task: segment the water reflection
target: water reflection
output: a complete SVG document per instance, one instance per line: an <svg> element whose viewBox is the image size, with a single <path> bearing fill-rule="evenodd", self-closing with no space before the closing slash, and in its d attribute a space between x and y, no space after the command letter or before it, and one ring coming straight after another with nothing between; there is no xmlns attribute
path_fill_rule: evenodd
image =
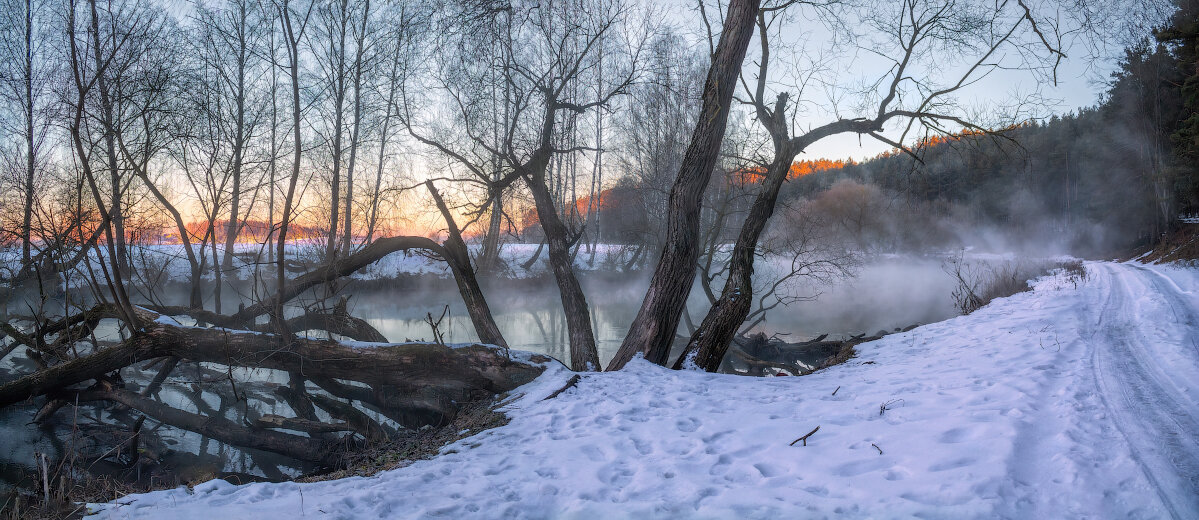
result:
<svg viewBox="0 0 1199 520"><path fill-rule="evenodd" d="M369 322L391 341L419 340L424 341L434 338L428 320L429 314L436 321L447 304L450 308L438 328L447 342L459 343L479 341L468 314L452 283L408 291L396 291L357 286L352 287L351 313ZM545 353L564 361L569 359L568 331L559 296L551 281L535 280L514 287L510 281L487 287L486 296L496 322L511 348ZM614 356L639 305L647 283L640 275L617 279L592 277L583 277L582 282L590 306L592 324L600 357L605 363Z"/></svg>
<svg viewBox="0 0 1199 520"><path fill-rule="evenodd" d="M882 258L862 268L856 278L826 286L802 281L786 288L793 295L820 295L819 299L799 302L774 310L757 329L770 334L784 334L787 341L799 341L822 333L839 334L868 333L945 319L955 314L950 297L953 288L950 277L940 270L940 259ZM426 340L433 338L426 316L439 316L446 305L450 307L440 327L446 341L458 343L478 341L474 329L452 281L426 277L386 282L354 282L336 296L349 295L350 312L370 322L391 341ZM544 353L569 362L568 332L559 296L551 278L533 280L489 282L485 292L497 323L512 348ZM88 433L75 424L114 425L120 435L126 435L133 415L119 416L119 407L81 408L82 416L60 417L52 434L26 425L35 411L31 404L20 404L0 411L0 490L28 477L34 452L48 453L57 458L66 452L59 438L80 442ZM216 384L224 375L236 380L242 392L251 391L262 407L252 412L292 415L290 410L271 396L271 385L284 382L280 374L260 369L235 369L222 374L219 367L200 364L178 372L159 395L162 400L187 411L239 420L248 412L219 391L229 385ZM280 479L302 472L304 466L270 453L230 448L198 434L156 426L155 433L162 445L171 447L161 454L177 479L192 474L210 475L222 471L249 473ZM589 304L600 358L605 365L615 354L641 302L647 285L647 275L591 274L580 276ZM0 363L0 377L7 380L35 371L36 365L18 351ZM697 324L708 307L702 290L693 290L688 312ZM162 288L170 304L184 304L187 291L182 285ZM125 380L142 385L153 371L124 370ZM223 295L226 306L253 291L230 288ZM117 340L116 329L106 321L96 332L103 338ZM320 297L315 291L294 301L298 306L312 304ZM64 295L57 295L51 305L65 305ZM18 302L8 302L16 310Z"/></svg>
<svg viewBox="0 0 1199 520"><path fill-rule="evenodd" d="M801 301L773 310L755 330L797 341L825 333L837 335L875 332L946 319L956 314L949 296L953 288L950 278L941 270L939 259L905 258L884 258L863 267L855 278L827 285L802 280L787 287L791 295L820 296L815 300ZM450 307L439 328L448 343L478 341L467 312L451 282L401 290L363 283L352 286L351 312L371 323L391 341L432 340L428 314L436 321L446 304ZM486 288L486 296L498 325L512 348L545 353L568 362L568 332L559 296L551 280L541 279L522 283L506 282ZM637 311L648 283L646 276L582 276L582 282L590 307L599 355L604 364L613 357ZM707 310L706 296L697 288L692 291L688 309L696 324ZM679 333L687 334L686 324L682 324Z"/></svg>

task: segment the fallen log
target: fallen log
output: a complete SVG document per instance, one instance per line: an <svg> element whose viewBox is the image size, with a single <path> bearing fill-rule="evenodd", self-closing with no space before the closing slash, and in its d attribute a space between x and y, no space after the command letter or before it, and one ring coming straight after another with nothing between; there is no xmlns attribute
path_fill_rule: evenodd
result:
<svg viewBox="0 0 1199 520"><path fill-rule="evenodd" d="M309 379L357 381L366 384L380 406L397 410L409 426L439 423L455 412L459 404L509 390L531 380L542 371L541 367L509 359L504 351L491 346L475 345L454 348L427 343L381 344L368 347L351 347L336 341L283 337L272 334L214 328L184 327L157 321L151 322L123 343L34 373L0 386L0 407L97 378L135 363L159 357L177 357L191 361L272 369L303 374Z"/></svg>
<svg viewBox="0 0 1199 520"><path fill-rule="evenodd" d="M343 422L368 441L373 443L386 441L391 438L386 429L368 415L349 404L320 394L310 394L310 399L314 404L327 412L330 416Z"/></svg>
<svg viewBox="0 0 1199 520"><path fill-rule="evenodd" d="M71 399L80 402L102 400L115 402L137 410L159 422L198 433L227 444L278 453L297 459L320 463L329 466L336 466L341 459L337 443L273 431L268 429L254 429L242 426L218 416L205 416L184 411L125 390L99 387L80 391Z"/></svg>
<svg viewBox="0 0 1199 520"><path fill-rule="evenodd" d="M780 370L784 370L794 375L805 375L812 372L801 367L791 364L765 360L754 357L736 348L728 350L735 358L748 365L749 375L754 376L763 376L766 368L775 368Z"/></svg>
<svg viewBox="0 0 1199 520"><path fill-rule="evenodd" d="M424 396L420 395L403 395L391 391L387 385L363 386L348 385L329 379L314 378L313 383L336 397L360 402L370 406L395 422L407 426L440 426L450 422L452 415L446 413L446 404L443 399L435 395Z"/></svg>
<svg viewBox="0 0 1199 520"><path fill-rule="evenodd" d="M287 329L295 332L311 330L317 330L324 331L358 341L383 343L387 342L387 338L375 328L366 321L343 312L336 312L330 313L309 312L297 317L287 320ZM261 332L272 332L272 327L269 323L253 327L253 330Z"/></svg>
<svg viewBox="0 0 1199 520"><path fill-rule="evenodd" d="M352 432L355 428L345 423L327 423L319 421L300 418L285 417L273 414L266 414L254 421L254 427L258 429L286 429L310 434L321 433Z"/></svg>
<svg viewBox="0 0 1199 520"><path fill-rule="evenodd" d="M266 328L254 324L255 318L272 312L278 305L290 301L309 289L345 277L397 251L418 250L429 251L445 261L452 272L477 334L484 343L507 347L507 343L495 322L482 291L475 277L469 253L458 229L438 192L428 183L428 187L448 223L450 236L443 245L427 237L403 236L381 238L352 254L317 267L296 278L279 292L252 305L240 308L236 313L226 316L202 309L175 306L154 308L155 311L170 315L187 315L204 322L235 329L262 330ZM350 321L328 324L353 332L360 332L370 327L366 322L351 317ZM322 322L301 321L300 326L316 326ZM305 330L291 328L292 320L287 321L288 330ZM329 331L341 335L350 335Z"/></svg>
<svg viewBox="0 0 1199 520"><path fill-rule="evenodd" d="M378 342L386 342L387 338L366 321L348 314L342 307L331 313L309 311L302 315L287 320L287 328L294 332L317 330L328 332L359 341ZM147 309L167 316L188 316L199 322L211 324L223 328L261 332L274 332L275 328L270 324L255 324L252 319L245 321L235 316L229 316L202 309L179 306L148 306Z"/></svg>
<svg viewBox="0 0 1199 520"><path fill-rule="evenodd" d="M736 348L730 348L726 354L726 360L730 356L748 366L749 375L762 376L767 368L785 370L796 375L805 375L845 361L855 354L854 346L863 343L880 339L882 336L867 336L860 334L841 340L824 340L828 335L824 334L812 340L798 343L787 343L767 338L763 333L746 337L735 337L733 341ZM800 354L824 358L815 366L808 366L799 360Z"/></svg>
<svg viewBox="0 0 1199 520"><path fill-rule="evenodd" d="M331 263L320 266L294 279L291 283L287 284L282 292L273 295L269 298L240 310L230 317L240 323L252 322L254 318L269 313L279 303L289 301L310 288L347 276L375 262L392 253L403 250L418 249L432 251L440 256L443 252L442 246L429 238L409 236L380 238L362 249L348 256L339 258Z"/></svg>

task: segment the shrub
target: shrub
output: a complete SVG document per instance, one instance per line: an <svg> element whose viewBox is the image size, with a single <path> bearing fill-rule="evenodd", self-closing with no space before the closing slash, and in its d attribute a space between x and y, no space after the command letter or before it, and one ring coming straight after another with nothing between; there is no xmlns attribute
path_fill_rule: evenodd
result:
<svg viewBox="0 0 1199 520"><path fill-rule="evenodd" d="M1066 275L1066 279L1072 283L1076 287L1087 280L1088 274L1084 264L1081 260L1071 260L1059 264L1060 270Z"/></svg>
<svg viewBox="0 0 1199 520"><path fill-rule="evenodd" d="M971 313L998 298L1004 297L1030 290L1029 280L1049 273L1053 265L1042 260L1019 259L990 263L979 260L965 260L964 253L960 252L944 262L943 269L957 280L956 286L951 295L955 306L963 315Z"/></svg>

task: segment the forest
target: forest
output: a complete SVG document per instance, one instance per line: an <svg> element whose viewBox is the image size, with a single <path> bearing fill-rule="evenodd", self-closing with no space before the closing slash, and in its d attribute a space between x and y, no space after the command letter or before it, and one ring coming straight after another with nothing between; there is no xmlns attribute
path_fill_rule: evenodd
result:
<svg viewBox="0 0 1199 520"><path fill-rule="evenodd" d="M0 365L0 423L37 425L37 434L4 444L4 514L79 514L73 503L189 483L181 468L210 457L211 476L273 481L360 471L364 460L458 438L512 392L561 366L575 374L551 399L589 375L645 362L677 370L805 374L850 358L854 346L889 334L885 329L815 337L787 344L770 324L881 260L1013 253L1030 257L1127 258L1182 231L1199 202L1199 1L1049 1L902 0L741 0L662 3L631 0L178 0L0 0ZM503 318L521 298L541 299L562 327L557 346L528 353L518 324ZM1060 73L1086 67L1101 96L1089 105L1064 108L1051 97ZM419 332L393 332L377 300L419 308ZM836 138L872 143L854 158L828 144ZM816 360L779 362L781 349L823 352ZM629 312L605 319L598 308L615 297Z"/></svg>

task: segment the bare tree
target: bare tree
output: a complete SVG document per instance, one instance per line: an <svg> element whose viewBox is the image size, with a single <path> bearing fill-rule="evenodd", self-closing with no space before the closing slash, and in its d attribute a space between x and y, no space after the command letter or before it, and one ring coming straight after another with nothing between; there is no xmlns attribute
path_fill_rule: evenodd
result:
<svg viewBox="0 0 1199 520"><path fill-rule="evenodd" d="M207 109L221 130L216 137L227 141L228 159L222 162L229 171L228 215L224 231L223 255L220 261L221 271L232 271L234 248L248 212L243 206L243 193L250 182L246 182L246 170L251 161L248 157L252 141L264 115L255 86L264 70L260 58L262 54L264 19L260 4L252 0L229 0L222 3L198 3L193 6L196 12L195 18L197 53L210 73L208 80L194 86L212 91L213 98Z"/></svg>
<svg viewBox="0 0 1199 520"><path fill-rule="evenodd" d="M464 144L461 152L452 140L424 134L413 121L411 107L406 109L404 120L414 138L438 151L471 174L470 181L484 187L488 196L482 207L489 206L498 194L519 179L532 196L539 223L545 234L551 268L560 292L569 331L572 369L594 370L600 367L586 298L574 272L572 250L583 234L573 226L575 203L567 196L572 179L564 176L561 160L577 152L594 151L594 147L583 145L563 146L563 122L606 106L626 91L636 78L640 41L631 41L624 51L630 58L623 70L605 87L589 95L574 87L597 69L597 53L606 34L616 38L629 9L620 1L578 5L562 4L511 5L479 19L470 3L463 9L446 12L458 32L440 47L451 52L440 65L454 74L440 77L437 87L446 94L456 122L464 126L457 140ZM505 85L505 107L489 107L512 114L498 137L488 121L480 121L475 112L486 107L489 96L475 89L481 78L495 77L486 67L497 62ZM513 58L475 64L463 63L461 52L479 38L502 42L511 39L503 48L512 50ZM497 158L504 175L487 170L488 157ZM553 177L555 158L560 162Z"/></svg>
<svg viewBox="0 0 1199 520"><path fill-rule="evenodd" d="M342 256L348 255L352 246L353 234L353 219L354 170L358 151L361 141L363 126L362 118L364 110L363 74L367 71L368 47L367 42L373 29L370 25L371 17L371 2L367 0L362 4L360 17L352 28L354 47L353 70L353 118L350 136L350 150L346 173L345 215L343 221Z"/></svg>
<svg viewBox="0 0 1199 520"><path fill-rule="evenodd" d="M275 4L288 60L288 70L291 87L293 150L292 170L289 180L279 224L279 235L277 243L276 259L277 265L276 280L277 294L282 294L286 288L286 255L287 233L291 218L297 184L299 180L303 147L301 121L303 101L300 96L300 43L312 12L312 4L307 5L302 13L297 9L293 9L291 0L280 0ZM283 312L284 300L278 299L272 310L272 320L281 334L289 334Z"/></svg>
<svg viewBox="0 0 1199 520"><path fill-rule="evenodd" d="M0 117L0 135L15 137L12 141L21 145L3 148L6 169L12 169L21 195L19 234L22 264L27 265L32 261L34 204L38 173L46 161L46 140L53 121L47 112L50 108L50 81L54 72L47 48L48 10L44 3L31 0L7 0L0 8L9 15L4 22L0 22L0 68L0 98L5 102L3 108L7 113Z"/></svg>
<svg viewBox="0 0 1199 520"><path fill-rule="evenodd" d="M408 59L414 52L413 47L415 40L413 32L419 20L407 9L406 3L384 11L385 20L390 29L382 32L384 41L380 44L381 48L378 56L391 58L380 62L385 71L384 79L376 85L381 91L377 97L384 99L383 106L384 113L380 125L376 173L368 205L368 214L365 240L369 243L373 240L379 221L379 207L384 177L384 172L389 159L388 151L394 129L393 125L398 114L397 97L409 68Z"/></svg>
<svg viewBox="0 0 1199 520"><path fill-rule="evenodd" d="M330 105L320 107L324 124L322 129L323 139L330 145L330 205L326 257L326 261L330 262L338 255L339 220L341 216L341 187L343 160L346 146L345 137L347 99L350 95L352 77L351 72L354 50L351 42L353 27L357 24L356 8L347 0L340 0L335 2L319 4L316 8L315 32L312 38L312 52L318 63L321 80L321 101L327 99Z"/></svg>
<svg viewBox="0 0 1199 520"><path fill-rule="evenodd" d="M884 56L889 49L891 66L877 82L877 98L867 94L867 99L875 100L874 109L857 118L838 118L826 124L803 130L795 128L792 93L779 91L771 102L766 96L772 60L770 42L788 18L786 10L793 2L786 2L763 9L756 16L760 46L755 82L745 81L747 102L754 109L757 121L770 136L774 152L735 245L727 278L719 300L711 308L674 365L680 368L690 360L703 369L716 371L732 338L748 314L752 303L755 250L775 207L780 189L797 155L821 139L844 132L870 136L902 149L905 138L922 125L947 133L962 128L985 133L986 128L970 121L951 97L992 70L1002 67L1053 67L1060 52L1040 27L1058 27L1054 24L1039 24L1032 12L1020 1L1016 5L996 4L965 5L955 2L908 0L893 9L875 8L863 16L885 39L871 47ZM955 55L960 61L960 74L946 81L921 62L931 59L933 48L939 51L936 58L945 68L945 55ZM996 55L1006 46L1021 52L1021 58L1013 65ZM883 132L892 121L901 121L899 139L887 138ZM1034 61L1038 49L1048 62ZM831 8L834 4L812 6L817 9Z"/></svg>
<svg viewBox="0 0 1199 520"><path fill-rule="evenodd" d="M712 61L705 84L701 112L678 175L671 189L668 206L665 245L645 298L619 350L607 369L620 369L639 353L652 362L664 365L694 279L698 256L699 213L703 194L709 182L724 136L735 85L752 34L760 2L756 0L733 0L729 6L719 40L712 53Z"/></svg>
<svg viewBox="0 0 1199 520"><path fill-rule="evenodd" d="M170 52L161 39L170 26L159 13L136 3L106 4L102 10L94 0L89 0L84 6L72 2L67 5L67 43L71 82L64 99L69 115L68 127L76 165L82 172L94 202L103 217L106 254L101 273L122 314L128 316L132 307L126 288L129 260L125 227L126 195L134 178L125 173L137 167L144 168L161 147L161 106ZM107 173L107 183L99 181L100 171ZM77 19L82 15L88 20L81 24Z"/></svg>
<svg viewBox="0 0 1199 520"><path fill-rule="evenodd" d="M646 250L656 250L662 245L663 228L647 224L665 221L668 197L673 178L679 170L690 136L698 117L707 61L706 53L690 46L677 31L667 30L655 36L648 47L644 81L634 86L629 99L635 99L629 109L616 113L615 162L628 183L634 183L641 195L636 210L646 217L636 239L635 263L643 263L649 255L642 254Z"/></svg>

